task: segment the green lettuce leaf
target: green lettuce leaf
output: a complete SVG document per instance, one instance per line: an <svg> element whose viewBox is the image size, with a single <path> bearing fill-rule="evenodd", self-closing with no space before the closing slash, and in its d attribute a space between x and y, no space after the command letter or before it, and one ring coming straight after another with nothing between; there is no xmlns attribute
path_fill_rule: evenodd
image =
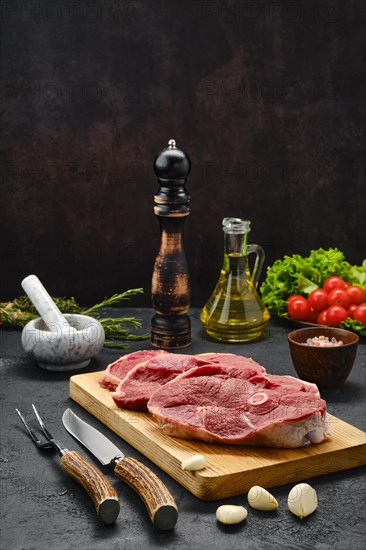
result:
<svg viewBox="0 0 366 550"><path fill-rule="evenodd" d="M341 323L340 328L346 329L348 330L350 329L356 332L360 335L362 336L366 336L366 325L361 324L360 322L348 317L345 321Z"/></svg>

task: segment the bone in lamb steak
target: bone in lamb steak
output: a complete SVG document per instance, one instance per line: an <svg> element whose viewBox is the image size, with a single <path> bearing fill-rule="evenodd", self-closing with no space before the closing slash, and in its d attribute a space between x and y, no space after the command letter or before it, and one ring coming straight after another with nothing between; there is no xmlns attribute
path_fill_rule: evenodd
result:
<svg viewBox="0 0 366 550"><path fill-rule="evenodd" d="M179 375L174 379L156 390L148 402L148 409L166 434L180 438L195 439L225 444L256 445L283 448L295 448L323 441L329 433L325 401L319 397L318 388L314 385L289 376L274 376L264 373L258 373L247 379L239 368L211 364L197 367Z"/></svg>
<svg viewBox="0 0 366 550"><path fill-rule="evenodd" d="M111 391L115 390L121 381L127 374L129 371L137 365L144 363L153 357L168 353L162 350L140 350L121 357L117 360L107 366L106 370L102 373L98 380L101 387L109 389Z"/></svg>
<svg viewBox="0 0 366 550"><path fill-rule="evenodd" d="M125 376L116 389L111 395L115 402L119 407L137 410L146 410L148 401L153 393L161 386L173 379L180 374L190 369L201 365L212 364L212 360L219 361L221 356L224 360L231 354L217 354L199 355L195 356L182 354L167 353L163 355L157 355L151 359L143 363L137 365ZM253 360L244 357L232 355L229 364L234 366L227 366L228 373L233 368L236 374L248 378L266 370Z"/></svg>

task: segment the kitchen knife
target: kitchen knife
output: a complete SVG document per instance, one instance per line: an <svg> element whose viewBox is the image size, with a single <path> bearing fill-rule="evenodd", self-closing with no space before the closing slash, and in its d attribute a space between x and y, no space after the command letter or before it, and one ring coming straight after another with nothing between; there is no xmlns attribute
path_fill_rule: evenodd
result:
<svg viewBox="0 0 366 550"><path fill-rule="evenodd" d="M127 457L105 436L93 427L81 419L70 409L66 409L62 418L63 423L67 431L80 442L104 465L113 465L115 474L123 480L137 492L143 501L148 511L151 520L155 526L162 530L168 530L174 527L178 518L178 510L175 501L161 480L146 466L132 457Z"/></svg>

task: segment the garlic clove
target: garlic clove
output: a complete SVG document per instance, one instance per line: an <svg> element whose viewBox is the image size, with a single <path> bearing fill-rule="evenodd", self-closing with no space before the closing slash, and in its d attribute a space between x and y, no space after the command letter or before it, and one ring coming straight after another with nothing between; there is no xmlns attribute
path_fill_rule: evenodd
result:
<svg viewBox="0 0 366 550"><path fill-rule="evenodd" d="M253 486L249 491L247 497L249 505L253 508L257 510L266 511L273 511L278 509L278 503L274 496L262 487L258 486Z"/></svg>
<svg viewBox="0 0 366 550"><path fill-rule="evenodd" d="M308 484L304 483L300 483L292 488L288 496L288 507L291 512L296 515L302 519L307 516L313 513L316 509L318 504L316 491Z"/></svg>
<svg viewBox="0 0 366 550"><path fill-rule="evenodd" d="M207 462L205 456L201 454L195 454L190 456L186 459L182 461L181 466L183 470L192 471L196 471L205 468Z"/></svg>
<svg viewBox="0 0 366 550"><path fill-rule="evenodd" d="M216 519L221 523L229 525L233 524L237 524L245 520L248 514L247 510L243 506L231 505L221 505L216 511Z"/></svg>

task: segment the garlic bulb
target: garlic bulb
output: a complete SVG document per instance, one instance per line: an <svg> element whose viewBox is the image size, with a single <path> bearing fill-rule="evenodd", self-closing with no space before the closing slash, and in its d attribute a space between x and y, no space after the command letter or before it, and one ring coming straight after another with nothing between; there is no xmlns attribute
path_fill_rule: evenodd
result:
<svg viewBox="0 0 366 550"><path fill-rule="evenodd" d="M242 521L247 518L248 513L246 509L242 506L232 505L221 505L216 511L216 516L217 520L224 524L236 524Z"/></svg>
<svg viewBox="0 0 366 550"><path fill-rule="evenodd" d="M249 505L253 508L257 510L266 511L273 511L277 509L279 505L275 497L271 494L265 489L259 486L253 486L249 491L247 497Z"/></svg>
<svg viewBox="0 0 366 550"><path fill-rule="evenodd" d="M296 515L302 519L307 516L313 513L316 509L318 504L316 491L309 485L305 483L300 483L292 488L288 496L288 507L291 512Z"/></svg>
<svg viewBox="0 0 366 550"><path fill-rule="evenodd" d="M181 466L183 470L194 471L202 469L206 466L206 459L204 455L200 454L195 454L190 456L181 463Z"/></svg>

